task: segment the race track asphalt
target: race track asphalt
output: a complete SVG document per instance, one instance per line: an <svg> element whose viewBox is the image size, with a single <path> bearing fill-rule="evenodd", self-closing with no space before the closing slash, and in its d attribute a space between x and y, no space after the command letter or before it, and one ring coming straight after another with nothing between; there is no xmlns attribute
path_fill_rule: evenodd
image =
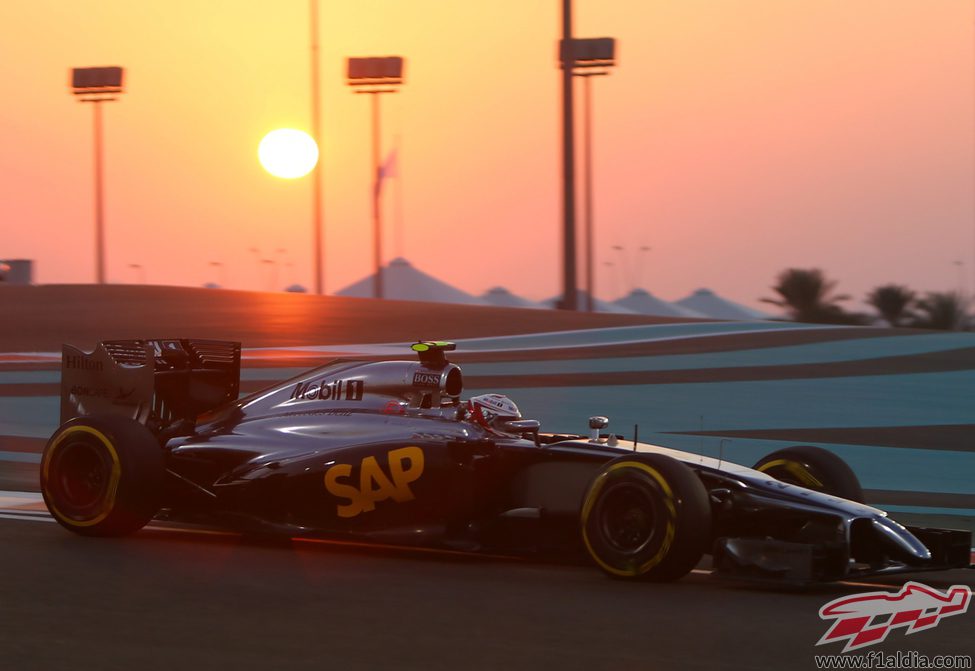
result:
<svg viewBox="0 0 975 671"><path fill-rule="evenodd" d="M728 585L712 580L702 570L672 584L631 584L608 579L592 568L485 559L297 542L276 546L249 544L234 536L203 535L153 528L126 539L86 539L68 533L53 522L0 519L3 579L0 583L0 658L5 669L533 669L814 669L814 654L838 654L841 645L814 646L827 627L818 617L819 607L838 596L871 590L861 584L792 591ZM915 650L925 655L975 654L971 613L945 619L938 628L906 637L897 629L877 648L888 652ZM921 576L930 585L973 584L971 570ZM881 584L901 584L887 577Z"/></svg>

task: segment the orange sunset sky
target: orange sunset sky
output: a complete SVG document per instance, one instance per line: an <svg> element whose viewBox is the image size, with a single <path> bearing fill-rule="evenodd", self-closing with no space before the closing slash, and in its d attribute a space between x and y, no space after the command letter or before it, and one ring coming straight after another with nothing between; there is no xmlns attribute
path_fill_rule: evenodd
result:
<svg viewBox="0 0 975 671"><path fill-rule="evenodd" d="M972 0L575 0L576 37L616 36L620 66L594 83L597 295L614 300L636 283L670 301L704 286L754 306L783 267L821 267L857 298L878 284L895 281L920 291L971 288L975 261L975 4ZM87 282L94 280L92 109L73 100L68 85L70 67L123 65L127 92L105 109L107 276L113 282L138 282L140 264L149 283L195 285L214 280L232 288L268 289L270 271L249 248L279 263L279 283L312 285L311 178L288 181L271 177L257 162L257 144L266 132L283 126L310 130L309 3L305 0L3 0L0 4L0 56L5 80L0 108L0 258L36 258L38 283ZM385 259L403 255L418 267L476 295L497 284L537 300L561 291L559 80L555 57L560 28L558 0L359 0L351 2L320 1L326 291L334 292L371 272L369 103L343 83L346 56L401 55L407 59L406 85L383 100L384 154L398 141L398 180L385 188Z"/></svg>

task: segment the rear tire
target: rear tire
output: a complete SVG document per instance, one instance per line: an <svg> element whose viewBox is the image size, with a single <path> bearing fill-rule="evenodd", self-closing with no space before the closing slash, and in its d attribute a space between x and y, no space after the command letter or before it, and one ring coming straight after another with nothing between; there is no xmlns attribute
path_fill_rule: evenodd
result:
<svg viewBox="0 0 975 671"><path fill-rule="evenodd" d="M90 536L118 536L130 534L142 528L159 511L165 468L163 452L157 440L149 430L134 420L119 416L91 416L73 419L58 428L46 445L41 464L41 491L47 507L57 522L74 533Z"/></svg>
<svg viewBox="0 0 975 671"><path fill-rule="evenodd" d="M590 557L605 573L615 578L636 580L665 581L678 579L695 567L708 547L711 539L711 510L706 490L698 477L689 467L670 457L657 454L635 454L620 457L605 464L593 478L584 497L580 518L583 543Z"/></svg>
<svg viewBox="0 0 975 671"><path fill-rule="evenodd" d="M764 457L755 464L754 469L765 473L778 480L860 503L864 503L864 496L859 480L848 464L835 454L825 449L813 446L793 446L772 453Z"/></svg>

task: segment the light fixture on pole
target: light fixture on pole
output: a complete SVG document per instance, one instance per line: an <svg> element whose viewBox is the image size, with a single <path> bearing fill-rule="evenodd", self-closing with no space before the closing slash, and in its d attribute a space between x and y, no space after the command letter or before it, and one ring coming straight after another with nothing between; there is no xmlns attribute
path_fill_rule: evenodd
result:
<svg viewBox="0 0 975 671"><path fill-rule="evenodd" d="M584 84L584 181L586 248L587 311L594 312L593 231L592 149L592 124L591 77L609 75L609 68L615 66L615 40L611 38L578 38L572 40L572 52L574 65L573 76L583 78Z"/></svg>
<svg viewBox="0 0 975 671"><path fill-rule="evenodd" d="M379 95L398 91L395 87L403 83L404 58L396 56L385 57L351 58L347 59L347 83L355 89L355 93L372 94L372 140L373 174L372 205L374 236L374 298L384 298L382 271L382 227L381 204L382 170L380 162L381 142Z"/></svg>
<svg viewBox="0 0 975 671"><path fill-rule="evenodd" d="M79 101L93 103L94 116L95 192L95 231L96 275L97 283L105 284L105 252L103 188L102 131L101 103L116 100L118 95L123 92L123 68L117 66L103 67L76 68L72 69L72 93L78 97Z"/></svg>

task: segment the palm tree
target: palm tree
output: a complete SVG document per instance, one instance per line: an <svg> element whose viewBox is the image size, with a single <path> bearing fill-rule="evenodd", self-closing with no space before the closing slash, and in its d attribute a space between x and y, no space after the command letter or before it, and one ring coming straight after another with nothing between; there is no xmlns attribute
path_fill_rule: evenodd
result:
<svg viewBox="0 0 975 671"><path fill-rule="evenodd" d="M903 285L887 284L875 288L867 297L866 302L877 310L881 317L891 326L896 327L906 320L914 316L910 309L911 304L914 303L916 297L914 292Z"/></svg>
<svg viewBox="0 0 975 671"><path fill-rule="evenodd" d="M834 295L835 281L827 280L820 269L801 269L792 268L782 271L777 278L777 284L771 288L781 296L775 299L764 298L760 300L783 308L792 319L799 322L852 324L863 323L863 316L845 312L838 303L851 298L844 294Z"/></svg>
<svg viewBox="0 0 975 671"><path fill-rule="evenodd" d="M957 292L929 292L925 297L917 301L917 307L919 314L910 325L920 328L947 330L963 330L968 326L969 320L968 310L969 301Z"/></svg>

